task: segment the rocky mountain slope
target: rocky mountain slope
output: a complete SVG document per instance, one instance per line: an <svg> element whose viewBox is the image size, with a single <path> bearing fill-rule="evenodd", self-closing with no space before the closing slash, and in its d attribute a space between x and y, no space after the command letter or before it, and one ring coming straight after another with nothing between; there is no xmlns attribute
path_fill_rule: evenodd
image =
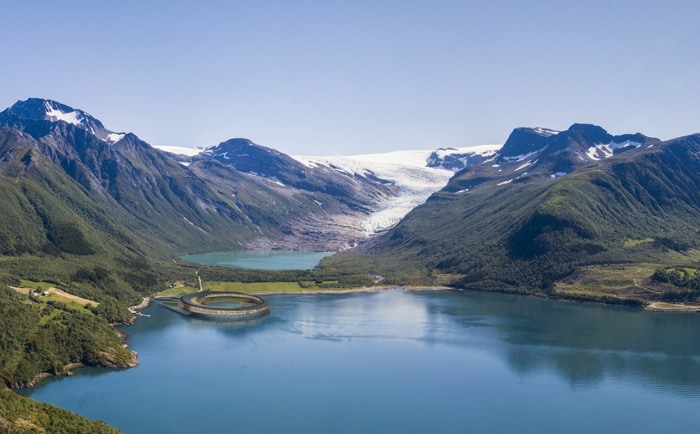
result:
<svg viewBox="0 0 700 434"><path fill-rule="evenodd" d="M50 186L57 193L43 202L53 202L64 211L43 213L50 216L66 214L65 221L80 222L92 213L91 220L74 227L73 235L79 238L81 232L109 227L112 232L124 232L120 237L146 241L142 244L167 254L249 247L271 247L308 248L316 250L342 250L363 236L359 222L386 200L396 195L396 188L389 182L370 174L350 174L327 167L312 168L274 150L256 145L244 139L233 139L211 148L185 162L170 153L155 149L132 134L111 132L99 121L83 111L50 100L31 99L17 103L0 114L0 134L2 141L0 152L0 169L7 189L17 180L32 181L51 178L61 185ZM7 253L41 250L50 239L48 218L37 214L38 205L22 206L21 201L29 201L22 190L6 196L9 221L24 221L32 235L5 244ZM67 217L77 206L67 206L78 195L86 202L78 207L80 215ZM13 228L8 223L0 232L5 239L12 238ZM93 251L94 246L83 245L84 252ZM64 192L73 188L79 190L76 194Z"/></svg>
<svg viewBox="0 0 700 434"><path fill-rule="evenodd" d="M316 156L287 156L275 150L257 145L246 139L232 139L210 148L201 149L158 147L174 154L182 164L189 167L205 178L211 178L217 185L226 185L231 167L267 185L283 189L301 189L312 195L306 205L313 209L320 206L329 209L339 206L347 207L351 212L336 211L333 216L312 214L295 221L294 229L275 244L317 249L333 237L339 241L340 251L394 225L407 213L445 185L458 169L480 162L493 155L500 145L487 145L476 147L440 149L436 151L403 151L375 154L324 157ZM318 193L325 194L333 200L320 203ZM215 167L224 167L224 175Z"/></svg>
<svg viewBox="0 0 700 434"><path fill-rule="evenodd" d="M343 157L291 157L244 139L233 139L188 155L157 150L130 133L115 133L85 112L50 100L28 99L0 113L0 187L4 212L0 218L0 239L4 255L34 254L129 258L130 264L145 264L148 256L171 257L181 253L251 247L342 251L366 240L369 234L382 234L362 249L396 264L416 264L427 280L439 275L442 280L461 286L551 289L553 283L584 265L620 261L666 261L670 250L685 258L698 244L699 135L664 141L637 133L615 136L595 125L575 124L564 132L538 128L516 128L503 146ZM149 280L134 269L133 275Z"/></svg>
<svg viewBox="0 0 700 434"><path fill-rule="evenodd" d="M664 141L637 134L614 136L597 126L577 124L562 132L540 129L516 129L498 153L488 160L458 172L442 190L407 215L398 225L376 240L368 251L382 258L391 257L390 265L405 269L408 263L421 269L424 276L462 287L530 292L551 291L555 282L587 265L595 264L649 262L667 264L671 261L692 262L694 249L700 248L700 194L700 134Z"/></svg>
<svg viewBox="0 0 700 434"><path fill-rule="evenodd" d="M340 251L356 245L370 235L387 229L446 183L455 170L490 158L496 148L450 149L345 157L291 157L244 139L233 139L188 155L155 149L131 133L113 132L88 113L54 101L34 98L18 102L0 114L0 188L4 190L0 234L4 255L28 253L93 255L107 252L130 255L133 261L154 254L164 257L194 252L243 248L286 248Z"/></svg>

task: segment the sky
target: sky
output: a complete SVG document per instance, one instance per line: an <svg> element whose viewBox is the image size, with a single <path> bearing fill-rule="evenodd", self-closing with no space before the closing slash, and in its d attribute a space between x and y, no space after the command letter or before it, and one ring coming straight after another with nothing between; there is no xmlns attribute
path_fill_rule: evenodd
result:
<svg viewBox="0 0 700 434"><path fill-rule="evenodd" d="M26 0L0 3L0 26L3 36L0 76L0 110L28 97L50 98L92 114L115 132L132 132L153 145L208 147L238 136L291 155L339 155L503 143L514 128L523 126L565 129L574 123L597 123L613 134L640 132L664 139L700 132L700 2L693 0L644 1L446 0L317 0L78 1Z"/></svg>

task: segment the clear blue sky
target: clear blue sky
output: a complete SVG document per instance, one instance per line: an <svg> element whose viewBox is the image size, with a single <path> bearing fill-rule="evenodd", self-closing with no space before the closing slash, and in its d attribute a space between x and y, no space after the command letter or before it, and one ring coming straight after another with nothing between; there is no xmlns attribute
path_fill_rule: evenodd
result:
<svg viewBox="0 0 700 434"><path fill-rule="evenodd" d="M700 1L595 1L449 1L373 0L265 1L200 0L42 1L4 1L0 7L0 27L3 36L0 75L0 108L30 97L51 98L93 114L112 130L133 132L151 144L186 146L211 146L229 138L244 137L289 154L328 155L502 143L515 126L536 126L564 129L574 122L597 123L615 135L638 131L665 139L700 132Z"/></svg>

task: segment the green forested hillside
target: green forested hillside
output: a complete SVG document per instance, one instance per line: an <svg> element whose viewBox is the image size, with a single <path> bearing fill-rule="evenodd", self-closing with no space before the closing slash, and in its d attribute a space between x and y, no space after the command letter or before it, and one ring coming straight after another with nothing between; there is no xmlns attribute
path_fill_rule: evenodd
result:
<svg viewBox="0 0 700 434"><path fill-rule="evenodd" d="M37 402L21 396L10 390L0 386L0 433L33 433L94 434L111 434L121 432L101 422L90 421L80 416L65 410L46 404Z"/></svg>
<svg viewBox="0 0 700 434"><path fill-rule="evenodd" d="M95 366L126 366L135 363L135 356L127 349L123 347L121 338L107 320L90 310L71 307L59 302L44 302L36 297L20 294L0 285L0 316L3 320L0 336L0 378L5 386L15 387L32 384L39 373L62 374L68 365L78 363Z"/></svg>
<svg viewBox="0 0 700 434"><path fill-rule="evenodd" d="M110 324L131 320L127 307L173 283L194 286L195 272L207 281L297 282L299 287L369 285L382 280L389 284L423 284L591 299L587 292L564 292L557 287L565 277L573 288L591 267L615 264L640 264L639 269L652 270L631 289L632 296L613 294L593 299L609 302L640 303L646 299L695 301L700 293L696 272L700 267L700 135L663 142L640 135L611 136L601 128L577 124L566 132L522 130L504 146L507 152L457 173L447 186L409 214L402 222L355 253L329 258L315 272L247 272L190 266L177 259L181 254L232 249L249 245L269 245L286 236L292 241L325 242L338 234L325 229L332 217L363 210L395 190L381 181L354 177L352 187L342 188L342 178L329 173L307 185L302 180L313 173L297 166L298 181L311 189L303 191L279 184L285 172L284 158L269 177L242 172L227 163L229 148L215 158L199 158L187 167L129 134L112 134L92 118L88 126L31 118L20 107L0 113L0 183L0 345L0 381L11 388L32 384L41 373L60 374L71 364L123 367L135 362ZM32 288L51 286L94 303L92 307L31 295ZM2 412L19 402L46 427L47 407L34 411L30 402L5 393L0 400ZM17 428L17 413L0 414L0 429ZM46 101L26 101L40 112ZM380 185L364 190L364 181ZM366 196L344 197L362 190ZM278 155L266 149L263 155Z"/></svg>
<svg viewBox="0 0 700 434"><path fill-rule="evenodd" d="M484 175L485 169L467 170L457 175L443 191L435 194L423 205L417 208L369 249L370 256L376 258L376 272L399 281L409 274L426 282L440 282L463 288L551 294L557 281L586 265L628 263L655 263L660 265L679 262L694 264L694 249L700 248L700 136L691 136L633 152L629 151L604 160L588 163L562 177L545 177L534 168L517 179L502 168L490 178ZM469 190L454 185L472 185Z"/></svg>

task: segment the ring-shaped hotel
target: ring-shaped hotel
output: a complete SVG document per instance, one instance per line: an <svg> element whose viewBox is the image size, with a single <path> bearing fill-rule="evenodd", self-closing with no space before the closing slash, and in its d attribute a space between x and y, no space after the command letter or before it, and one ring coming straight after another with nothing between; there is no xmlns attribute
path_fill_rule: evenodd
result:
<svg viewBox="0 0 700 434"><path fill-rule="evenodd" d="M184 295L180 298L179 307L184 311L193 316L209 319L228 321L250 320L260 318L268 314L270 309L268 303L262 298L254 295L235 292L223 292L202 291ZM224 300L232 300L240 306L236 307L230 307L218 306L212 303Z"/></svg>

